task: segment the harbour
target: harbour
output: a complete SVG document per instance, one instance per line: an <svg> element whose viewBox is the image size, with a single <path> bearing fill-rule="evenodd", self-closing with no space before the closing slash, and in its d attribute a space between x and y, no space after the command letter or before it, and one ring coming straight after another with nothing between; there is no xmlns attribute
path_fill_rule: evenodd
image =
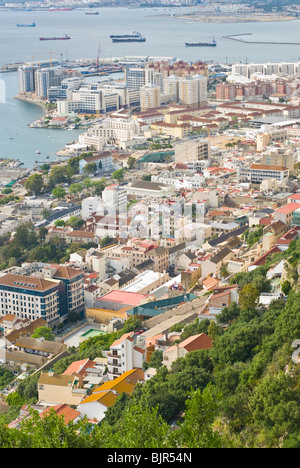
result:
<svg viewBox="0 0 300 468"><path fill-rule="evenodd" d="M97 15L85 15L83 11L59 11L54 14L40 11L2 11L0 15L0 49L1 65L0 76L2 91L0 122L1 152L0 156L23 160L26 167L32 167L37 159L35 151L39 148L42 153L38 159L45 161L48 155L50 161L56 161L58 152L70 141L77 141L82 129L74 129L66 132L59 129L40 128L37 130L28 126L43 116L44 110L37 105L14 99L18 92L18 84L17 69L23 65L49 66L74 67L86 80L119 79L121 74L119 68L106 74L105 65L125 67L146 60L150 57L176 57L190 62L200 60L212 63L233 63L246 60L251 61L288 61L297 59L297 52L287 54L285 47L273 47L267 44L261 46L225 39L224 35L238 38L241 32L241 24L221 24L191 23L172 16L166 17L152 16L153 12L149 9L105 8ZM290 42L299 42L299 20L288 22L247 24L247 32L256 40L285 41L288 36ZM142 43L112 43L111 36L136 30L137 26L147 40ZM67 41L38 41L39 37L55 37L65 31L68 23L68 33L72 39ZM218 47L186 47L185 42L208 42L214 36ZM29 24L33 22L38 26L33 28L16 28L16 24ZM101 69L97 68L97 51L101 44ZM176 14L186 11L182 8L176 10ZM167 11L171 15L174 9L168 7ZM23 144L25 136L27 143L25 148ZM89 41L82 40L89 36Z"/></svg>

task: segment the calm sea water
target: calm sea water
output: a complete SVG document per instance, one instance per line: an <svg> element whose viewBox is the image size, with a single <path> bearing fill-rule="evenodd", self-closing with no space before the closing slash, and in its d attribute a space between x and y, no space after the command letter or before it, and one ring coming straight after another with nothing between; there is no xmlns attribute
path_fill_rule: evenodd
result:
<svg viewBox="0 0 300 468"><path fill-rule="evenodd" d="M298 46L250 45L224 39L223 35L246 33L253 33L248 39L253 41L300 42L300 20L288 22L219 24L215 23L201 23L194 21L192 17L187 21L172 17L154 16L157 15L190 11L189 9L158 9L99 8L99 16L85 15L84 11L37 12L33 11L22 12L0 11L0 64L37 60L61 59L96 58L100 44L102 57L142 56L175 57L188 61L211 60L231 63L239 61L268 61L299 60L300 51ZM47 155L52 159L56 158L55 153L67 143L78 138L79 131L70 132L55 130L31 129L26 125L42 116L42 111L38 107L12 99L18 92L17 73L1 74L0 103L0 157L21 158L27 167L31 167L37 158L35 152L38 148L42 153L41 158ZM141 32L148 40L144 43L111 43L110 34L130 33L133 29ZM187 48L184 43L213 39L217 41L218 46L214 48ZM69 34L72 40L64 41L39 41L39 36L54 36ZM16 23L29 23L36 22L37 28L17 28ZM3 93L4 86L6 91L4 100Z"/></svg>

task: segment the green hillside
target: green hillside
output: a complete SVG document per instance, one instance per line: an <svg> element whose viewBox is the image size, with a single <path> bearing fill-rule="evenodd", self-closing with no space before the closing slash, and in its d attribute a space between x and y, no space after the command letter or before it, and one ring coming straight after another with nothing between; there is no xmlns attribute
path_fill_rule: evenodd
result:
<svg viewBox="0 0 300 468"><path fill-rule="evenodd" d="M99 426L93 426L86 421L66 426L52 413L37 424L38 415L24 423L20 430L8 429L3 417L0 428L0 447L90 447L127 448L168 447L211 448L215 447L254 448L300 448L300 367L292 356L294 351L293 342L300 338L300 291L299 286L300 244L300 240L292 243L287 251L271 258L265 266L248 273L240 273L231 280L239 284L243 300L223 311L216 324L206 320L186 326L180 339L206 331L213 339L213 349L194 351L176 361L169 372L163 365L160 353L156 352L150 364L158 369L157 374L144 384L138 384L131 396L121 395ZM255 290L268 290L267 270L285 259L288 276L284 288L286 296L271 303L268 309L262 311L256 307ZM102 337L96 337L84 343L77 356L92 356L101 349L107 349ZM19 395L31 395L24 381ZM61 371L68 365L61 363Z"/></svg>

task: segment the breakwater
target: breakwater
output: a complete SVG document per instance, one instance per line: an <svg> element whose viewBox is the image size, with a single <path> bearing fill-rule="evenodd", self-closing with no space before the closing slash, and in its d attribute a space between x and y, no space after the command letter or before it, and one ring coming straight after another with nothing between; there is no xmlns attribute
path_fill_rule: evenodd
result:
<svg viewBox="0 0 300 468"><path fill-rule="evenodd" d="M261 44L280 45L300 45L300 42L283 42L263 41L249 41L239 38L242 36L250 36L254 34L250 33L241 33L243 34L239 34L229 35L223 36L223 38L236 41L248 44Z"/></svg>

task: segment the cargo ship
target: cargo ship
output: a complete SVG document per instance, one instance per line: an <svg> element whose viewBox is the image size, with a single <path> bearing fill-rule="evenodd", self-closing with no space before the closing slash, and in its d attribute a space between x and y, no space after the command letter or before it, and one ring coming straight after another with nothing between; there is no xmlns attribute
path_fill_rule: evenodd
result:
<svg viewBox="0 0 300 468"><path fill-rule="evenodd" d="M15 26L20 27L36 27L36 25L34 22L30 24L18 24Z"/></svg>
<svg viewBox="0 0 300 468"><path fill-rule="evenodd" d="M65 36L57 37L51 37L47 38L45 37L41 37L38 39L42 41L49 40L66 40L71 39L71 37L67 35L63 35Z"/></svg>
<svg viewBox="0 0 300 468"><path fill-rule="evenodd" d="M112 40L112 42L145 42L146 40L147 39L140 34L140 33L134 31L130 34L126 35L110 35L110 37Z"/></svg>
<svg viewBox="0 0 300 468"><path fill-rule="evenodd" d="M211 42L206 42L190 43L185 43L186 46L191 47L216 47L217 45L216 41L214 40Z"/></svg>

